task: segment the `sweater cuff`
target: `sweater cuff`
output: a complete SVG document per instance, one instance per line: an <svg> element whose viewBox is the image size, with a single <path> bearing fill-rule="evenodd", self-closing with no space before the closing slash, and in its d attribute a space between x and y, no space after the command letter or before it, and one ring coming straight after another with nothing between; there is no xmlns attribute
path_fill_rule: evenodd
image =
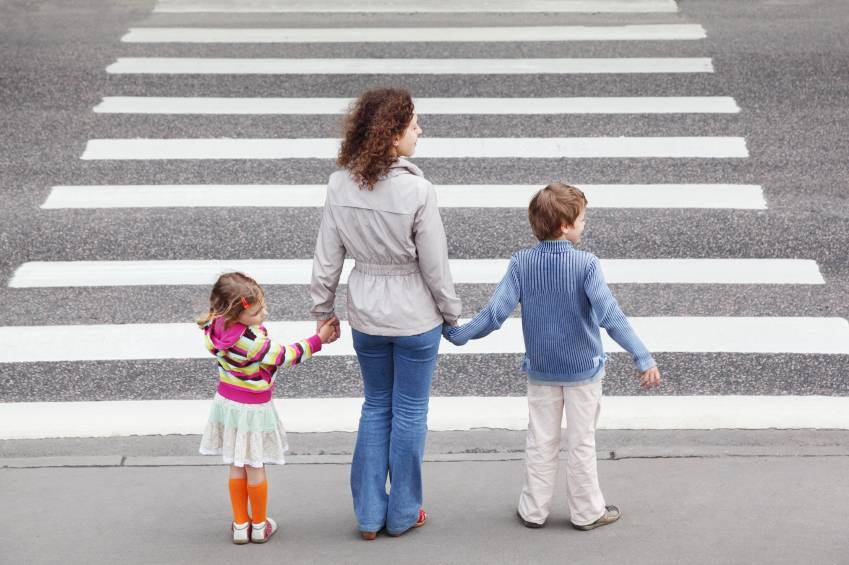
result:
<svg viewBox="0 0 849 565"><path fill-rule="evenodd" d="M650 355L647 357L635 359L635 364L637 367L638 371L643 372L657 365L654 359Z"/></svg>
<svg viewBox="0 0 849 565"><path fill-rule="evenodd" d="M314 354L321 350L322 346L320 337L316 334L306 339L307 342L310 347L311 354Z"/></svg>

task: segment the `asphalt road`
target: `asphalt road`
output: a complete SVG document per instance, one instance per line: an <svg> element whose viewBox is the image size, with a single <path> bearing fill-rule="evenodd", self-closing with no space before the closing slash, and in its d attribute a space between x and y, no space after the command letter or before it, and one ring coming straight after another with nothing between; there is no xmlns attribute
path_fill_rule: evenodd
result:
<svg viewBox="0 0 849 565"><path fill-rule="evenodd" d="M148 287L16 289L6 287L14 270L27 261L244 258L228 243L249 226L261 235L249 258L311 258L319 211L315 209L252 209L40 210L53 185L98 184L323 183L334 167L330 161L80 161L88 139L147 137L335 137L340 130L337 116L175 116L96 114L91 110L105 96L356 96L363 88L386 83L406 86L417 96L732 96L743 111L731 115L425 116L421 120L426 136L744 136L751 156L745 159L414 159L433 183L545 183L559 178L574 183L742 183L763 185L768 210L590 210L584 247L605 258L795 258L816 260L826 285L614 285L614 291L629 316L849 316L849 234L846 175L849 146L845 134L849 120L849 5L841 1L682 1L679 14L586 16L564 15L321 15L199 15L151 14L152 1L6 2L0 6L0 200L0 326L189 321L204 309L207 287ZM110 75L104 70L117 56L278 57L712 57L715 73L682 75L460 75L340 76ZM632 24L701 23L709 34L704 41L458 44L228 45L126 44L119 40L130 26L315 26ZM141 361L0 364L0 401L184 398L208 398L215 382L209 361ZM671 354L656 355L667 381L659 394L800 394L849 395L849 355ZM444 209L443 214L452 258L503 258L533 242L523 210ZM442 359L434 383L434 395L511 395L525 392L517 355L467 356ZM298 397L353 396L361 391L354 358L319 358L283 378L276 394ZM305 319L309 304L306 286L269 288L271 319ZM639 394L626 356L616 353L605 384L605 394ZM459 285L467 317L485 303L492 285Z"/></svg>

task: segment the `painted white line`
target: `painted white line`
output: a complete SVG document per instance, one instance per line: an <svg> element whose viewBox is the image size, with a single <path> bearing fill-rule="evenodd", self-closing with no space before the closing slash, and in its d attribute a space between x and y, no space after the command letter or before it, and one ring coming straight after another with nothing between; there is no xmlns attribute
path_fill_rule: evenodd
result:
<svg viewBox="0 0 849 565"><path fill-rule="evenodd" d="M805 396L604 396L598 428L607 429L849 429L849 397ZM210 400L148 400L144 401L48 402L0 403L0 440L64 437L98 437L144 435L200 434L210 407ZM528 418L527 399L522 397L430 397L428 427L432 431L459 431L479 428L527 430ZM355 432L357 428L363 398L283 398L274 401L286 428L291 432Z"/></svg>
<svg viewBox="0 0 849 565"><path fill-rule="evenodd" d="M362 0L355 2L348 0L159 0L153 12L178 13L213 12L226 13L659 13L670 13L678 11L677 3L673 0L490 0L484 3L474 0L431 0L424 2L413 0Z"/></svg>
<svg viewBox="0 0 849 565"><path fill-rule="evenodd" d="M235 207L323 207L327 188L323 185L101 185L97 186L54 186L41 208L48 209L87 208ZM580 185L589 200L590 208L697 208L720 209L767 209L761 186L755 185ZM542 187L535 185L436 185L439 207L526 208L532 196Z"/></svg>
<svg viewBox="0 0 849 565"><path fill-rule="evenodd" d="M807 317L631 317L633 328L652 352L710 353L714 352L731 353L849 354L849 322L842 318ZM174 324L72 325L64 326L0 326L0 343L15 343L15 347L0 349L0 363L130 360L201 359L210 357L203 347L200 331L194 323ZM461 347L442 341L441 354L456 354L522 353L524 349L520 318L509 318L499 331ZM316 323L312 321L268 322L269 333L281 341L292 340L314 334ZM320 353L326 356L354 356L349 327L345 326L342 338ZM605 350L611 352L622 350L602 331Z"/></svg>
<svg viewBox="0 0 849 565"><path fill-rule="evenodd" d="M394 27L372 28L205 28L189 27L131 28L121 41L131 43L345 43L408 42L540 42L563 41L604 41L697 40L707 37L704 28L697 24L661 24L656 25L584 26L480 27L420 27L406 28Z"/></svg>
<svg viewBox="0 0 849 565"><path fill-rule="evenodd" d="M248 273L260 283L268 285L309 285L311 278L312 260L183 260L28 262L21 265L14 273L8 285L13 288L187 285L212 285L221 272L236 271ZM825 284L816 261L795 259L602 259L605 280L614 284ZM474 259L470 260L451 260L450 264L455 284L494 284L499 282L506 271L508 261L504 259ZM340 283L345 284L353 266L353 261L347 260Z"/></svg>
<svg viewBox="0 0 849 565"><path fill-rule="evenodd" d="M441 114L497 115L510 114L520 115L581 114L622 114L737 113L741 110L732 97L694 97L585 97L563 98L416 98L415 103L417 113L422 115ZM345 113L353 98L232 98L198 97L105 97L93 110L98 113L160 114L185 114L192 115L215 114L251 115L339 115Z"/></svg>
<svg viewBox="0 0 849 565"><path fill-rule="evenodd" d="M465 75L554 74L713 73L711 58L634 58L486 59L455 58L443 59L349 59L335 58L328 59L220 58L190 58L140 57L136 58L120 58L106 69L108 73L121 74L292 74L303 75L328 74L351 75L363 74L374 75L391 75L452 74Z"/></svg>
<svg viewBox="0 0 849 565"><path fill-rule="evenodd" d="M744 137L595 137L573 138L422 138L416 149L416 158L744 158L749 156ZM197 139L96 139L88 141L82 159L134 159L139 160L176 159L335 159L338 152L339 140L328 138L280 139L220 138Z"/></svg>

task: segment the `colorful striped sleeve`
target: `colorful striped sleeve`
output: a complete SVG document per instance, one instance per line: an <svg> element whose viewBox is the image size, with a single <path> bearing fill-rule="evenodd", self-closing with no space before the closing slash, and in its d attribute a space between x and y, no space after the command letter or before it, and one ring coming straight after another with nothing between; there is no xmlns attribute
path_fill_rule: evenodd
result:
<svg viewBox="0 0 849 565"><path fill-rule="evenodd" d="M257 362L264 365L283 367L290 367L310 358L321 349L321 341L317 335L286 346L281 345L271 339L263 332L255 331L247 357L253 362Z"/></svg>

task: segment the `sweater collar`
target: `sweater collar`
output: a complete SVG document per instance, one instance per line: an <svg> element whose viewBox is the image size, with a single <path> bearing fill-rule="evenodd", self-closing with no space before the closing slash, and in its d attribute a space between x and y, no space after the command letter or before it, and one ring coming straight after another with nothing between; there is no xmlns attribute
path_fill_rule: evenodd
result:
<svg viewBox="0 0 849 565"><path fill-rule="evenodd" d="M573 244L567 240L544 240L539 243L536 248L541 252L550 253L563 253L573 249Z"/></svg>

